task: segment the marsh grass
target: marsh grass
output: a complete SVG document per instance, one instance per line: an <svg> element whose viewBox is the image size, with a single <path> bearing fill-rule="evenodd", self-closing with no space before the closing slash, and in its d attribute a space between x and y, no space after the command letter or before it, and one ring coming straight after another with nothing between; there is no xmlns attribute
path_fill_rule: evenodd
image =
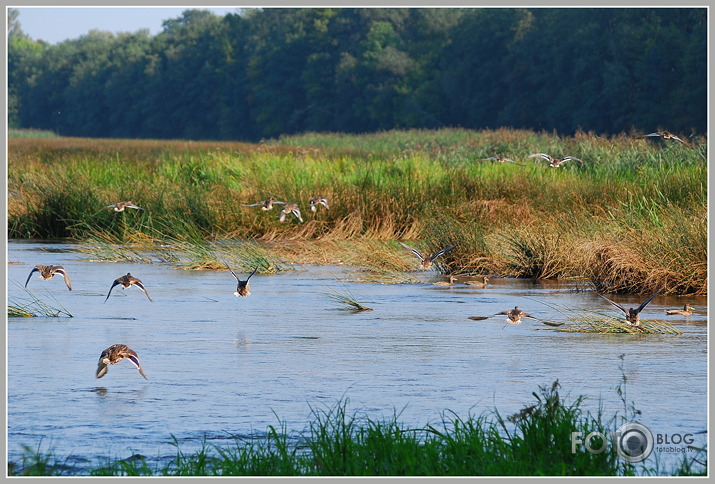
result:
<svg viewBox="0 0 715 484"><path fill-rule="evenodd" d="M332 258L309 246L313 241L369 240L380 241L411 240L421 247L459 245L434 267L440 272L487 273L516 277L559 278L582 277L609 291L646 293L656 286L665 288L665 294L702 295L707 291L707 164L702 155L707 146L700 142L692 148L656 144L626 135L603 138L587 132L561 138L552 133L502 129L492 131L446 130L393 131L368 135L306 134L255 145L142 140L34 139L9 138L8 170L8 228L10 237L39 238L71 237L81 241L102 234L104 241L118 244L188 242L198 268L213 262L193 246L200 241L231 239L278 243L286 241L305 242L303 257ZM264 211L240 206L270 197L299 203L305 223L290 218L284 223L278 222L278 210ZM525 157L534 152L578 156L584 163L553 169ZM133 200L148 212L114 213L102 208L119 200ZM409 271L385 260L361 264L368 273ZM331 209L309 212L307 200L316 194L328 197ZM526 166L474 161L495 154L506 154ZM341 251L339 244L324 246Z"/></svg>
<svg viewBox="0 0 715 484"><path fill-rule="evenodd" d="M558 381L533 393L534 402L512 415L502 416L497 409L479 416L469 415L461 417L449 411L443 412L438 420L420 427L406 426L399 421L400 414L396 411L392 418L377 420L348 410L348 400L342 400L329 409L313 409L313 418L303 433L290 434L285 424L270 426L263 436L236 436L231 444L211 445L203 440L198 451L188 454L183 452L175 438L176 456L154 463L141 456L115 460L101 458L98 465L79 471L65 465L51 450L43 452L27 448L21 463L9 462L9 475L174 476L547 476L630 476L637 474L660 475L697 475L707 471L707 451L699 451L696 457L688 456L672 469L646 467L645 463L638 467L620 459L614 446L608 444L603 452L596 454L589 452L582 445L572 449L572 431L585 436L597 431L607 436L623 423L632 421L640 412L626 401L625 377L617 389L624 403L624 413L607 418L600 405L595 415L583 409L583 397L572 399L561 394Z"/></svg>
<svg viewBox="0 0 715 484"><path fill-rule="evenodd" d="M26 297L15 296L8 300L8 306L7 317L59 317L63 315L71 318L73 315L63 306L57 301L55 297L48 293L47 294L53 301L53 303L48 303L34 295L21 285L15 281L16 286L25 292Z"/></svg>
<svg viewBox="0 0 715 484"><path fill-rule="evenodd" d="M554 305L543 301L537 301L560 313L566 321L564 325L550 330L561 332L599 334L663 335L682 335L681 331L665 321L651 320L641 318L639 327L631 325L623 318L617 318L605 313L598 311L573 310L563 306Z"/></svg>
<svg viewBox="0 0 715 484"><path fill-rule="evenodd" d="M329 288L330 292L326 293L328 297L340 306L340 309L359 312L364 311L371 311L372 309L361 304L347 287L343 285L339 288L341 289Z"/></svg>

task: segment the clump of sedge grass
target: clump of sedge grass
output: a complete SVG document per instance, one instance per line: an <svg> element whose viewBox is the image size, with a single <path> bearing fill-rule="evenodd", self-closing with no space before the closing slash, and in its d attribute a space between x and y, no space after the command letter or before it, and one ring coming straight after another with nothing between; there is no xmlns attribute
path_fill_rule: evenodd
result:
<svg viewBox="0 0 715 484"><path fill-rule="evenodd" d="M327 293L328 297L340 305L342 309L360 312L361 311L371 311L372 309L358 302L354 295L344 285L340 291L330 287L330 293Z"/></svg>
<svg viewBox="0 0 715 484"><path fill-rule="evenodd" d="M60 308L54 307L39 298L31 293L19 284L14 283L27 294L27 298L16 297L8 301L8 317L58 317L62 315L69 317L74 316L51 295L49 295Z"/></svg>

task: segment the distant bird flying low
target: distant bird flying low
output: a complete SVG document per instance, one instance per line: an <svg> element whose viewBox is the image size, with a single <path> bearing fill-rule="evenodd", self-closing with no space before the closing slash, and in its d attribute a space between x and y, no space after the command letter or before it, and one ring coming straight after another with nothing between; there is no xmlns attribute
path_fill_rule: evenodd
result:
<svg viewBox="0 0 715 484"><path fill-rule="evenodd" d="M61 274L67 287L70 291L72 290L71 283L68 275L65 269L61 266L47 265L36 265L31 271L26 281L25 286L26 287L31 277L34 272L39 272L41 280L48 280L53 278L55 274Z"/></svg>
<svg viewBox="0 0 715 484"><path fill-rule="evenodd" d="M506 323L515 325L522 323L522 318L528 318L536 320L545 325L557 327L562 325L565 323L558 323L547 321L542 320L535 317L527 313L515 306L515 308L511 310L506 310L498 313L493 316L503 315L507 315ZM468 318L474 320L481 320L488 319L490 316L473 316Z"/></svg>
<svg viewBox="0 0 715 484"><path fill-rule="evenodd" d="M130 201L124 201L109 205L104 208L106 209L112 209L117 212L121 212L125 210L125 208L130 208L138 210L147 210L143 208L136 205Z"/></svg>
<svg viewBox="0 0 715 484"><path fill-rule="evenodd" d="M142 281L133 276L129 272L127 274L116 279L111 286L104 303L106 303L114 287L121 284L123 289L127 288L133 285L137 287L143 291L149 300L153 302L142 282Z"/></svg>
<svg viewBox="0 0 715 484"><path fill-rule="evenodd" d="M528 318L536 320L546 325L553 326L560 326L564 323L555 323L541 320L535 317L534 317L515 306L515 308L511 310L503 311L496 314L501 315L503 314L508 316L506 322L512 324L518 324L522 323L522 318Z"/></svg>
<svg viewBox="0 0 715 484"><path fill-rule="evenodd" d="M430 256L428 255L424 255L418 250L410 246L398 241L404 248L410 251L420 259L421 265L424 270L428 270L432 265L435 259L440 256L452 250L457 247L457 245L453 245L442 249Z"/></svg>
<svg viewBox="0 0 715 484"><path fill-rule="evenodd" d="M259 202L252 204L241 204L245 207L248 207L261 206L261 209L265 211L270 210L273 208L273 204L280 204L284 206L285 202L275 200L271 198L270 198L260 202Z"/></svg>
<svg viewBox="0 0 715 484"><path fill-rule="evenodd" d="M286 203L280 214L279 221L284 223L287 213L293 213L297 219L301 222L303 222L302 216L297 204L298 203Z"/></svg>
<svg viewBox="0 0 715 484"><path fill-rule="evenodd" d="M667 131L655 131L657 132L650 133L641 137L659 137L665 140L670 140L668 139L674 140L687 145L687 143L683 140L677 136Z"/></svg>
<svg viewBox="0 0 715 484"><path fill-rule="evenodd" d="M124 344L116 344L109 347L102 352L99 359L96 374L96 378L101 378L108 372L108 365L113 365L126 358L136 367L141 375L146 379L147 378L141 367L137 353Z"/></svg>
<svg viewBox="0 0 715 484"><path fill-rule="evenodd" d="M227 267L231 273L237 281L237 291L233 294L237 297L246 297L251 294L249 290L250 289L249 282L250 278L257 272L258 266L254 269L252 273L248 276L246 280L242 281L226 263Z"/></svg>
<svg viewBox="0 0 715 484"><path fill-rule="evenodd" d="M326 209L329 209L328 202L324 197L317 196L312 198L309 201L311 211L315 213L317 210L317 206L318 204L322 204Z"/></svg>
<svg viewBox="0 0 715 484"><path fill-rule="evenodd" d="M550 167L558 168L564 163L568 161L576 161L582 163L584 162L582 160L575 157L570 156L566 156L562 158L555 158L545 153L536 153L528 156L528 158L540 158L544 159L548 161Z"/></svg>
<svg viewBox="0 0 715 484"><path fill-rule="evenodd" d="M619 309L624 312L626 319L630 325L635 326L640 326L640 313L659 293L658 291L645 301L637 308L630 308L627 310L621 305L615 302L600 294L598 295Z"/></svg>

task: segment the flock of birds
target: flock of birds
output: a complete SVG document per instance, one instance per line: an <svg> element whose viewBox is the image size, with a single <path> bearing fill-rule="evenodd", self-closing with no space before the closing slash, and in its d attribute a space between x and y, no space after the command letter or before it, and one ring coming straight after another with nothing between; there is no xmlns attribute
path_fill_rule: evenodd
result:
<svg viewBox="0 0 715 484"><path fill-rule="evenodd" d="M147 379L136 352L124 344L115 344L102 351L98 363L95 378L101 378L107 373L109 365L113 365L125 359L129 360L138 370L142 377ZM269 198L252 204L241 204L245 207L253 207L260 206L263 211L272 210L274 204L283 205L278 221L283 223L290 212L302 223L303 219L297 202L289 203ZM36 271L42 280L49 280L58 274L62 276L68 289L72 290L70 278L64 267L57 265L36 265L31 271L25 283L25 288ZM545 321L528 314L517 306L513 309L503 311L490 316L474 316L469 318L476 320L486 319L493 316L506 315L508 324L520 324L523 318L533 319L550 326L560 326L565 323ZM636 308L627 308L599 294L601 297L623 312L628 325L640 326L640 312L661 292L657 292ZM457 245L448 246L432 254L424 254L417 249L406 244L398 242L406 249L415 255L419 260L422 270L429 270L437 258L456 248ZM114 287L121 285L123 289L134 286L141 290L149 300L153 302L143 282L139 279L128 273L114 280L109 290L104 302L108 300ZM250 295L249 279L257 272L258 266L243 280L224 262L237 282L237 288L233 295L240 297L246 297ZM569 161L584 162L578 158L571 156L555 158L545 153L533 153L527 158L538 158L548 161L550 167L557 168ZM106 206L105 209L121 212L128 208L145 211L147 210L130 201L122 201ZM657 131L641 137L659 137L666 140L673 140L687 145L687 143L677 136L666 131ZM320 195L309 199L309 205L312 212L316 214L319 204L329 209L328 200ZM669 315L691 316L693 308L686 303L682 310L678 309L664 311ZM481 159L481 161L509 162L519 165L524 165L504 156L499 155ZM489 283L486 275L478 281L467 281L466 284L484 287ZM457 279L450 274L447 282L439 282L435 284L452 286Z"/></svg>
<svg viewBox="0 0 715 484"><path fill-rule="evenodd" d="M573 156L566 156L561 158L557 158L545 153L534 153L527 156L527 158L533 158L542 159L548 162L550 167L555 168L561 167L565 163L571 161L575 161L579 163L583 163L583 160ZM667 131L657 131L640 137L644 138L649 137L658 137L663 139L677 141L689 147L688 143L683 140L679 137ZM500 163L508 162L522 166L526 166L522 163L519 163L508 157L501 155L497 155L481 159L478 161L492 161Z"/></svg>

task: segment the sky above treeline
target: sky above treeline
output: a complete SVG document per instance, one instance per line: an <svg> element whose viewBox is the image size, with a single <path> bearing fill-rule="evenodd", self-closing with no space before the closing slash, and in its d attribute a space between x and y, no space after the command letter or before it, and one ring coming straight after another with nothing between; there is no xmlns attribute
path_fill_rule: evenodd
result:
<svg viewBox="0 0 715 484"><path fill-rule="evenodd" d="M54 44L70 39L75 39L93 30L109 31L114 33L127 32L135 32L142 29L149 29L151 35L155 35L162 31L162 23L166 20L180 17L184 10L195 8L209 10L220 16L238 11L238 7L227 7L184 6L180 7L36 7L17 7L20 13L18 18L23 32L34 40L42 40L50 44Z"/></svg>

